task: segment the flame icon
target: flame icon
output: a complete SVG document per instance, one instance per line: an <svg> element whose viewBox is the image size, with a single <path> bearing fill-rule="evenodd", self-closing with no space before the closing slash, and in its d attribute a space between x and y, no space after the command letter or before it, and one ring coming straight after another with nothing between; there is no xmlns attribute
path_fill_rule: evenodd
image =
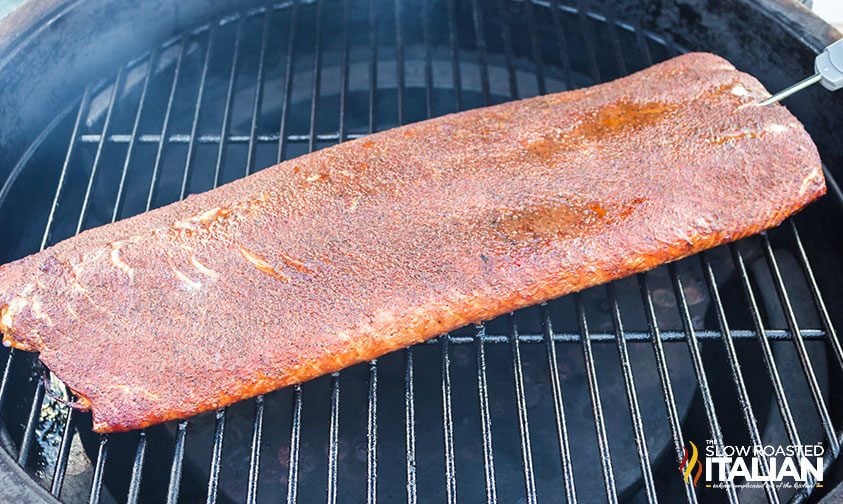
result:
<svg viewBox="0 0 843 504"><path fill-rule="evenodd" d="M699 459L699 454L697 446L691 441L689 441L691 452L690 459L689 457L687 448L683 448L683 457L679 466L679 470L683 477L686 484L690 482L692 473L694 473L693 480L694 486L697 486L699 480L702 475L703 469L702 464Z"/></svg>

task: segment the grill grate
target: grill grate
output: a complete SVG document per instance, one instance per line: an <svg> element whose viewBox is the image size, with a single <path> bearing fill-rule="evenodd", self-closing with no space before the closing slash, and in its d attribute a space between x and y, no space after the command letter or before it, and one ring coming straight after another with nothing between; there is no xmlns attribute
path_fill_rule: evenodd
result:
<svg viewBox="0 0 843 504"><path fill-rule="evenodd" d="M843 370L843 351L806 251L810 250L791 219L780 229L647 273L441 337L403 351L403 363L391 356L330 376L324 384L307 384L252 401L245 428L243 404L210 414L206 455L195 456L192 447L200 445L199 418L130 435L92 436L89 419L53 399L30 355L7 350L0 391L4 442L17 451L19 464L33 469L54 495L93 503L124 499L131 503L159 493L167 501L252 502L276 495L290 503L317 497L333 502L360 492L361 500L468 500L540 502L563 491L567 500L702 500L705 492L673 475L688 439L710 436L716 447L744 437L749 442L825 443L827 468L840 452L840 413L828 407L830 388L823 376ZM35 199L30 224L45 222L41 236L25 237L4 253L10 258L37 250L86 228L131 215L245 175L264 165L393 126L458 110L602 82L682 52L670 40L559 1L448 0L437 10L411 0L395 0L385 12L377 2L315 0L269 4L218 19L165 43L119 69L113 79L89 85L79 101L63 113L19 162L21 180L8 182L0 194L0 208L13 204L9 187L28 186L25 167L57 159L56 183ZM76 438L93 458L89 489L82 497L63 495ZM359 464L352 462L342 434L355 414L360 417L363 453ZM770 502L801 501L813 491L814 483L796 493L767 486L757 491ZM771 405L765 409L752 384L767 379ZM745 492L730 485L720 497L732 503L743 499ZM617 349L617 377L606 377L610 362L606 347ZM652 370L635 364L642 346L652 353ZM571 380L572 355L582 360L581 383ZM275 422L280 402L289 400L286 425ZM314 424L311 413L328 419L326 431L313 434ZM687 413L694 396L702 424L694 426ZM729 370L712 368L711 355L724 359ZM53 154L48 145L69 140L66 149ZM198 483L193 467L201 458L204 479ZM747 364L760 353L764 365L757 369ZM711 323L702 318L700 304L709 307ZM618 462L633 466L632 482ZM594 438L582 437L584 417ZM690 364L690 371L677 379L677 368ZM439 366L428 366L433 345ZM630 444L625 452L617 447L619 437ZM828 350L830 365L817 368ZM546 382L536 383L538 365ZM684 341L688 357L677 357ZM223 480L228 472L239 488ZM437 435L441 448L427 444ZM734 402L722 398L730 388ZM661 394L654 402L644 392ZM654 417L648 409L665 407Z"/></svg>

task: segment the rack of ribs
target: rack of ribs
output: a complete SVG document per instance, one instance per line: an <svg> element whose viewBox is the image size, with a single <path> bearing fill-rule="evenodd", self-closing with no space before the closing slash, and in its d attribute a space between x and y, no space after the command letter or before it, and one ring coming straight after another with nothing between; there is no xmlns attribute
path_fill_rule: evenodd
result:
<svg viewBox="0 0 843 504"><path fill-rule="evenodd" d="M43 251L0 267L0 324L6 345L40 353L40 360L75 393L83 407L91 408L97 432L125 431L198 414L347 367L470 324L655 267L774 226L826 192L818 152L801 124L781 105L762 107L756 103L769 95L758 81L713 54L696 53L678 57L611 83L454 114L378 133L284 162L243 179L150 212L84 232Z"/></svg>

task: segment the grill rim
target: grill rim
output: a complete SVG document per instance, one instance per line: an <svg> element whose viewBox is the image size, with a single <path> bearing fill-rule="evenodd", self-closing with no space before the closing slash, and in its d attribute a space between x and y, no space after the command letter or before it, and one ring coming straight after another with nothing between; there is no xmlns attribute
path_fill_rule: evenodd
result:
<svg viewBox="0 0 843 504"><path fill-rule="evenodd" d="M19 465L15 461L12 454L8 452L5 446L0 446L0 488L2 488L2 495L13 499L12 502L26 502L34 504L52 504L61 503L52 494L42 487Z"/></svg>
<svg viewBox="0 0 843 504"><path fill-rule="evenodd" d="M255 432L258 437L260 436L260 424L262 417L261 411L262 409L262 401L259 399L256 404L255 428L253 432ZM585 346L589 345L593 341L592 336L587 329L582 329L578 336L577 336L575 332L574 338L578 337ZM145 438L142 433L142 440L139 444L138 450L137 451L136 460L141 460L141 465L144 456ZM407 379L410 387L412 387L412 367L411 364L408 368L408 374ZM253 147L254 137L254 123L253 125L252 134L249 138L249 142L250 144L249 149L251 153ZM312 150L315 139L314 131L311 131L309 138L310 146L310 150ZM767 3L774 5L785 5L779 0L763 0ZM160 154L160 146L165 143L166 134L162 134L159 139L159 156ZM407 358L409 363L413 362L412 361L412 349L407 349ZM443 341L443 351L447 353L447 342L450 341L447 337ZM520 339L520 335L513 338L511 338L516 348ZM133 478L133 480L137 479L137 485L131 485L130 488L135 488L136 491L139 486L140 478ZM184 422L179 423L179 428L180 434L184 432L183 428ZM680 332L677 339L685 339L686 335ZM250 495L255 495L251 492L252 486L252 479L251 475L249 479L250 483ZM409 476L411 472L410 462L408 460L408 466L407 470ZM0 33L0 49L2 49L2 33ZM296 387L297 391L297 397L301 398L300 397L300 388ZM70 2L69 7L75 6L77 2ZM176 461L174 458L173 465L173 469L176 470ZM0 65L0 76L5 69ZM97 462L97 466L99 469L99 465L102 458L98 458ZM56 16L60 16L63 15L64 11L57 13ZM101 450L106 446L105 441L101 445ZM795 333L797 338L801 336L801 332ZM478 340L480 346L482 346L484 340ZM28 35L30 32L25 29L23 33ZM252 455L253 459L252 464L254 463L255 457L254 451ZM431 340L431 343L436 343L440 340ZM1 454L8 455L4 450L0 452ZM193 134L191 137L191 144L195 137ZM294 430L298 422L293 422ZM48 17L53 14L52 10L51 12L47 13ZM64 2L56 1L55 4L61 4ZM334 410L333 401L332 402L332 415ZM535 494L528 491L528 496ZM443 359L443 367L447 363ZM291 475L293 470L293 466L291 463ZM399 91L404 87L399 85ZM340 139L342 139L342 130L340 133ZM677 275L673 275L674 279L679 277ZM336 388L337 394L338 394L340 388ZM792 9L787 12L794 10L798 11L800 9ZM290 481L292 486L293 479L291 477ZM45 5L45 10L50 10L47 9L48 5ZM271 4L274 9L276 4ZM175 80L172 88L175 88ZM84 102L80 109L84 108ZM297 402L300 406L300 398ZM492 490L494 490L494 485L491 486ZM679 292L681 292L681 286L680 284ZM74 140L77 135L73 135ZM611 339L612 335L609 335L609 339ZM97 471L100 475L101 475L101 471ZM136 469L139 465L135 464ZM584 10L579 9L581 13ZM820 38L816 38L816 40L821 40ZM251 168L251 162L248 166ZM714 337L719 337L719 335L715 335ZM256 480L256 471L255 473L255 482ZM581 1L579 5L583 5ZM311 121L311 125L313 125L313 121ZM16 465L13 461L12 465ZM130 489L130 497L132 493ZM552 2L553 5L557 2ZM401 122L400 117L398 122ZM35 484L36 488L39 485ZM396 27L397 30L401 28ZM82 221L80 218L80 225ZM552 340L556 338L551 337ZM298 6L298 3L294 4ZM191 25L195 25L192 22ZM164 127L166 132L166 125L165 127ZM408 435L408 441L410 438ZM33 479L32 483L35 483ZM482 367L485 369L485 366ZM412 425L412 422L409 424ZM819 21L817 17L817 21ZM524 446L522 443L522 447ZM529 447L529 443L527 446ZM801 242L800 245L801 248ZM292 452L291 455L292 458ZM288 497L289 500L289 494Z"/></svg>
<svg viewBox="0 0 843 504"><path fill-rule="evenodd" d="M0 174L0 178L7 179L29 146L30 142L56 116L55 112L75 103L86 87L110 76L111 70L139 58L137 47L132 41L154 40L157 45L237 8L224 2L205 0L193 2L174 2L166 0L152 0L148 2L127 2L117 7L106 0L87 2L79 0L40 0L26 2L6 16L0 22L0 78L12 92L0 94L0 116L16 126L10 130L0 127ZM59 67L65 75L89 77L67 79L66 84L48 92L36 88L45 75L52 75ZM87 56L79 60L62 60L68 46ZM19 106L38 99L40 110L24 110ZM148 22L139 24L138 19L172 19L172 23ZM253 0L236 0L241 4L257 5Z"/></svg>

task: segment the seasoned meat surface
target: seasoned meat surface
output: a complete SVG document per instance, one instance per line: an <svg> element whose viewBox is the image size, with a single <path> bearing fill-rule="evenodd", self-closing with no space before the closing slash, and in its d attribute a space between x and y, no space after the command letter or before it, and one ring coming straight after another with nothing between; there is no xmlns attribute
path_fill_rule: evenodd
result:
<svg viewBox="0 0 843 504"><path fill-rule="evenodd" d="M776 225L826 191L818 152L800 123L782 106L759 107L756 103L768 95L760 83L717 56L695 52L607 84L450 115L368 136L285 162L228 185L123 221L90 230L31 256L0 267L0 324L6 345L40 353L40 359L93 411L94 429L100 432L125 431L200 413L366 361L468 324L654 267Z"/></svg>

